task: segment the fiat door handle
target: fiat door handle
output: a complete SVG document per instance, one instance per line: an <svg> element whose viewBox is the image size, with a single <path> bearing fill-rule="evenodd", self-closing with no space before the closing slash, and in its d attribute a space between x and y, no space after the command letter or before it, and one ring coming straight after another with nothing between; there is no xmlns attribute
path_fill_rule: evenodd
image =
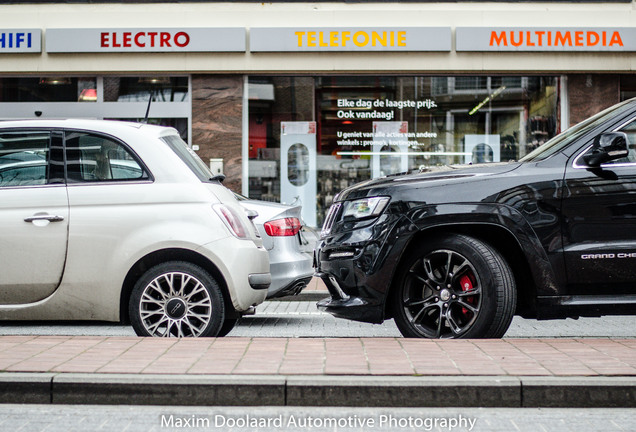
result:
<svg viewBox="0 0 636 432"><path fill-rule="evenodd" d="M28 217L23 220L26 222L30 222L41 221L45 220L51 222L60 222L64 220L64 217L55 215L33 215L35 216Z"/></svg>

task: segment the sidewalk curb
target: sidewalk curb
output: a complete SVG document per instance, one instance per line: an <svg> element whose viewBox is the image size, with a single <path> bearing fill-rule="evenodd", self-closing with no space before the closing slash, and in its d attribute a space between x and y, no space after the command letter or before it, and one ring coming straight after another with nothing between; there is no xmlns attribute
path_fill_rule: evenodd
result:
<svg viewBox="0 0 636 432"><path fill-rule="evenodd" d="M289 405L312 406L362 406L385 407L517 407L521 406L520 380L515 377L450 377L360 376L336 377L332 376L300 377L287 377L287 399Z"/></svg>
<svg viewBox="0 0 636 432"><path fill-rule="evenodd" d="M231 376L161 375L59 374L52 379L51 403L68 404L96 404L119 405L123 404L144 405L206 405L229 406L285 406L285 376L241 376L238 380Z"/></svg>
<svg viewBox="0 0 636 432"><path fill-rule="evenodd" d="M599 377L526 377L522 379L522 385L523 407L563 407L584 408L607 407L636 407L636 377Z"/></svg>
<svg viewBox="0 0 636 432"><path fill-rule="evenodd" d="M0 375L0 403L42 404L51 404L52 391L51 384L56 374L52 373L8 373L2 372Z"/></svg>
<svg viewBox="0 0 636 432"><path fill-rule="evenodd" d="M636 377L539 377L517 376L430 376L416 377L394 376L306 376L262 375L189 375L38 373L0 373L0 403L139 405L239 406L324 406L379 407L562 407L574 408L636 407Z"/></svg>

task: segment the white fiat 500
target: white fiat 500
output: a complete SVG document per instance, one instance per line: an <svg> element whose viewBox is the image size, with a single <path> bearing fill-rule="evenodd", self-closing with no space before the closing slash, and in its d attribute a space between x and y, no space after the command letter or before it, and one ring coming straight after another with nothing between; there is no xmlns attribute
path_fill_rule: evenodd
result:
<svg viewBox="0 0 636 432"><path fill-rule="evenodd" d="M121 122L90 120L37 120L0 122L0 320L95 320L131 323L138 335L170 337L199 336L221 336L228 333L242 314L251 310L265 299L271 279L267 254L254 226L230 190L223 186L172 128Z"/></svg>

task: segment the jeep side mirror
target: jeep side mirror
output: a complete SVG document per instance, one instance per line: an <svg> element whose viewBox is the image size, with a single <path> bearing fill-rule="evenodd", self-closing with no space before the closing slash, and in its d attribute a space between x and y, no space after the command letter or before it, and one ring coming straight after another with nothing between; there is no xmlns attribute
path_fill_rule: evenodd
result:
<svg viewBox="0 0 636 432"><path fill-rule="evenodd" d="M608 132L597 136L594 140L591 153L584 156L584 160L587 165L591 167L597 167L604 163L625 157L628 155L628 140L627 135L623 132Z"/></svg>

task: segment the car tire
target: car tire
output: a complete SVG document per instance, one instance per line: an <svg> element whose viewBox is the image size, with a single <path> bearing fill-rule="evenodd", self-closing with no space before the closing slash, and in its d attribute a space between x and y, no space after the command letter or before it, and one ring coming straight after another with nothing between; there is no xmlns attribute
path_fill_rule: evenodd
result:
<svg viewBox="0 0 636 432"><path fill-rule="evenodd" d="M392 292L393 315L398 328L405 337L434 338L500 338L505 334L514 315L516 304L516 289L514 276L508 264L497 251L486 243L466 235L449 234L428 240L410 253L399 268L397 284Z"/></svg>
<svg viewBox="0 0 636 432"><path fill-rule="evenodd" d="M217 337L223 337L230 333L233 329L239 320L240 319L234 318L226 318L220 330L217 335Z"/></svg>
<svg viewBox="0 0 636 432"><path fill-rule="evenodd" d="M129 306L129 311L131 323L137 335L159 337L213 337L218 334L225 320L225 311L222 293L217 282L209 273L200 267L189 262L173 261L157 265L146 271L136 283L132 291Z"/></svg>

